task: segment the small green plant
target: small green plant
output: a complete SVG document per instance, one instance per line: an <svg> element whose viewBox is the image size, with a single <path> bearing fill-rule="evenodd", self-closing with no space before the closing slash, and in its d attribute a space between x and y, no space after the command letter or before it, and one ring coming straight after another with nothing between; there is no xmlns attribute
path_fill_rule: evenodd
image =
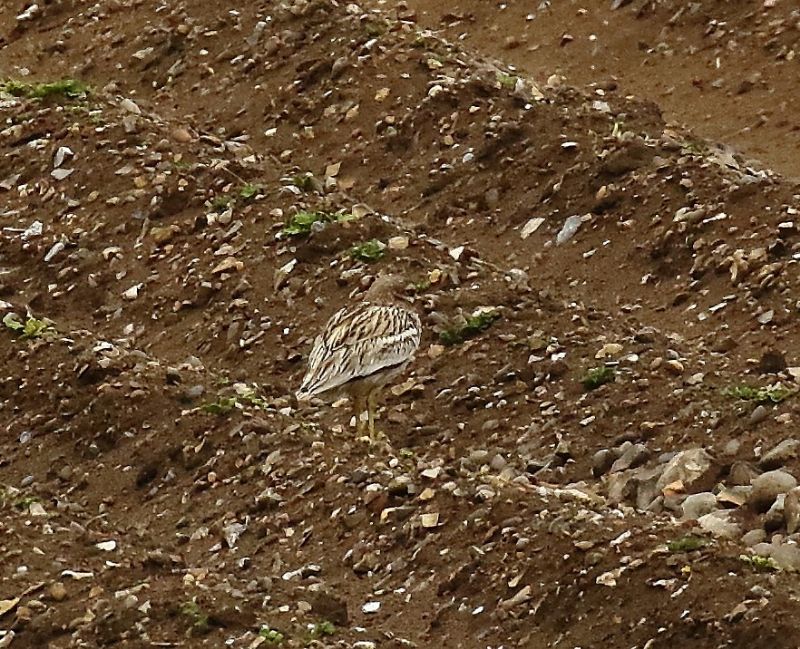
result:
<svg viewBox="0 0 800 649"><path fill-rule="evenodd" d="M22 338L32 339L41 337L47 333L53 331L52 321L45 319L40 319L28 317L24 323L20 321L17 315L12 312L5 315L2 322L7 328L16 333L20 334Z"/></svg>
<svg viewBox="0 0 800 649"><path fill-rule="evenodd" d="M428 47L428 39L425 35L421 33L417 33L414 39L411 43L411 47L418 49L423 49Z"/></svg>
<svg viewBox="0 0 800 649"><path fill-rule="evenodd" d="M743 554L738 558L755 570L763 572L768 571L777 571L781 569L772 557L767 557L756 555L749 555Z"/></svg>
<svg viewBox="0 0 800 649"><path fill-rule="evenodd" d="M257 386L249 386L243 383L236 383L233 387L235 394L231 396L218 396L216 400L202 405L200 409L206 413L218 415L227 415L237 408L242 408L245 406L249 406L261 409L267 408L267 402L257 394Z"/></svg>
<svg viewBox="0 0 800 649"><path fill-rule="evenodd" d="M688 535L672 541L668 542L667 546L670 552L688 552L700 549L708 545L709 541L705 538Z"/></svg>
<svg viewBox="0 0 800 649"><path fill-rule="evenodd" d="M262 409L267 408L267 402L257 394L258 385L250 386L243 383L236 383L233 387L236 393L234 400L239 403Z"/></svg>
<svg viewBox="0 0 800 649"><path fill-rule="evenodd" d="M288 178L290 184L305 192L310 192L316 190L320 185L311 172L307 172L304 174L298 174Z"/></svg>
<svg viewBox="0 0 800 649"><path fill-rule="evenodd" d="M336 631L336 627L331 621L324 620L311 625L310 632L311 637L315 639L334 635Z"/></svg>
<svg viewBox="0 0 800 649"><path fill-rule="evenodd" d="M413 284L413 290L415 294L420 294L424 293L431 287L431 283L428 279L424 279Z"/></svg>
<svg viewBox="0 0 800 649"><path fill-rule="evenodd" d="M20 490L12 487L7 487L0 484L0 508L4 507L8 505L16 506L16 502L19 498Z"/></svg>
<svg viewBox="0 0 800 649"><path fill-rule="evenodd" d="M794 393L790 390L780 386L758 387L746 386L742 385L728 388L723 391L723 395L740 400L751 401L760 404L779 404Z"/></svg>
<svg viewBox="0 0 800 649"><path fill-rule="evenodd" d="M91 92L89 86L79 81L71 79L65 79L52 82L38 83L15 80L7 80L0 83L0 92L14 96L35 99L45 99L53 97L60 97L68 99L83 99Z"/></svg>
<svg viewBox="0 0 800 649"><path fill-rule="evenodd" d="M613 367L606 366L589 369L581 381L585 389L589 391L593 390L605 384L615 381L616 373Z"/></svg>
<svg viewBox="0 0 800 649"><path fill-rule="evenodd" d="M386 27L385 23L382 25L372 21L369 21L364 24L365 33L369 36L374 38L382 35L386 31Z"/></svg>
<svg viewBox="0 0 800 649"><path fill-rule="evenodd" d="M368 263L376 261L384 256L386 246L377 239L373 239L354 246L350 249L349 254L350 258L357 261Z"/></svg>
<svg viewBox="0 0 800 649"><path fill-rule="evenodd" d="M39 500L36 496L28 495L15 500L13 504L15 508L22 510L28 510L33 503L39 502Z"/></svg>
<svg viewBox="0 0 800 649"><path fill-rule="evenodd" d="M211 204L212 209L216 212L222 212L229 208L234 201L234 199L232 196L225 194L221 194L216 196L212 199Z"/></svg>
<svg viewBox="0 0 800 649"><path fill-rule="evenodd" d="M252 199L260 192L260 187L256 185L248 183L242 187L239 191L239 195L243 200L247 201Z"/></svg>
<svg viewBox="0 0 800 649"><path fill-rule="evenodd" d="M311 211L301 210L291 217L281 230L281 234L285 236L306 236L312 231L314 224L319 223L345 222L354 219L353 214L335 214L319 211Z"/></svg>
<svg viewBox="0 0 800 649"><path fill-rule="evenodd" d="M334 220L330 214L323 212L303 210L291 217L282 230L283 234L289 236L304 236L311 232L312 228L315 223L328 223Z"/></svg>
<svg viewBox="0 0 800 649"><path fill-rule="evenodd" d="M450 346L462 343L466 340L475 336L489 328L496 320L500 318L500 314L497 310L491 309L484 309L477 311L465 319L464 323L447 329L440 333L440 340L446 345Z"/></svg>
<svg viewBox="0 0 800 649"><path fill-rule="evenodd" d="M700 141L692 141L686 140L681 143L682 147L681 153L687 153L700 156L705 156L708 152L708 146Z"/></svg>
<svg viewBox="0 0 800 649"><path fill-rule="evenodd" d="M267 625L262 625L259 632L259 636L265 639L269 643L275 645L282 644L285 638L284 634L277 630L271 628Z"/></svg>
<svg viewBox="0 0 800 649"><path fill-rule="evenodd" d="M204 412L217 415L228 415L237 405L237 399L234 397L218 397L216 401L204 404L200 407Z"/></svg>
<svg viewBox="0 0 800 649"><path fill-rule="evenodd" d="M12 312L5 314L3 320L3 324L9 329L15 332L22 332L26 326L21 322L16 314Z"/></svg>
<svg viewBox="0 0 800 649"><path fill-rule="evenodd" d="M496 77L501 86L507 89L512 90L516 87L518 77L501 72L497 72Z"/></svg>
<svg viewBox="0 0 800 649"><path fill-rule="evenodd" d="M191 600L183 603L180 608L181 614L185 616L190 623L192 630L200 633L204 633L208 631L210 627L208 616L200 607L195 598Z"/></svg>

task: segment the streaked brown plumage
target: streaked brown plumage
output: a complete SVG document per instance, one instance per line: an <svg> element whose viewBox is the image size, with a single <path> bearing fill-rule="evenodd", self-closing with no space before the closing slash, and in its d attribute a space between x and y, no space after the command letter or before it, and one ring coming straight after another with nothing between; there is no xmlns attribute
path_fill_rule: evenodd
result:
<svg viewBox="0 0 800 649"><path fill-rule="evenodd" d="M420 342L421 324L417 313L400 304L394 293L400 287L400 280L390 276L378 276L360 304L338 310L328 321L323 331L315 340L308 362L307 372L296 395L299 401L322 395L331 396L346 394L352 399L359 432L363 430L360 416L366 405L370 435L374 435L374 421L375 399L380 389L402 372L413 359Z"/></svg>

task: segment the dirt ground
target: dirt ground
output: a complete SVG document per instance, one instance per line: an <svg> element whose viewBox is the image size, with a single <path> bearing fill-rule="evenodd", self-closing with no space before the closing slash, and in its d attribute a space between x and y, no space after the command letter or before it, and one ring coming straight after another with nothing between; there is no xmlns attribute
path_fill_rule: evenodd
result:
<svg viewBox="0 0 800 649"><path fill-rule="evenodd" d="M499 647L562 648L795 647L800 551L798 293L800 178L796 101L800 12L786 1L521 2L256 1L239 3L56 0L35 4L20 0L0 5L0 473L0 648L133 647ZM314 336L339 306L356 300L380 269L402 274L425 331L411 371L387 392L378 422L387 442L370 446L357 438L346 403L301 405L294 398Z"/></svg>
<svg viewBox="0 0 800 649"><path fill-rule="evenodd" d="M543 82L551 75L563 76L568 84L593 89L617 85L619 90L659 104L668 120L691 128L699 136L723 143L789 177L800 178L800 166L796 154L800 141L800 118L797 111L798 56L800 52L800 10L794 2L744 0L733 3L722 0L690 3L676 0L583 3L572 0L545 2L444 0L434 3L414 0L409 4L418 12L420 26L436 30L472 51L501 60Z"/></svg>

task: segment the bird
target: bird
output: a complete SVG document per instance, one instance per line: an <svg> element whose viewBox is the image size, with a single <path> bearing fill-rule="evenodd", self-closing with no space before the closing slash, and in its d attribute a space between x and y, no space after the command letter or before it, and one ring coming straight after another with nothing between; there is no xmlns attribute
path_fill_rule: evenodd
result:
<svg viewBox="0 0 800 649"><path fill-rule="evenodd" d="M419 316L407 303L401 292L405 285L402 278L396 275L381 273L375 278L359 303L342 308L332 315L322 331L315 339L308 359L307 370L295 395L299 403L315 397L333 397L348 396L351 401L359 435L363 435L364 425L361 416L365 408L368 413L369 440L376 440L374 421L377 399L382 389L400 375L413 360L419 347L422 328Z"/></svg>

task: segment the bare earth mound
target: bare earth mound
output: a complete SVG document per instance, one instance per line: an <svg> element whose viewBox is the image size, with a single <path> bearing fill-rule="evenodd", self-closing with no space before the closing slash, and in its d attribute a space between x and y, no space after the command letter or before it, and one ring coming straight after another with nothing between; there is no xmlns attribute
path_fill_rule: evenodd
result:
<svg viewBox="0 0 800 649"><path fill-rule="evenodd" d="M317 2L177 3L66 1L0 8L0 107L0 310L3 372L0 390L0 647L607 647L793 647L800 520L797 329L800 189L779 157L764 155L741 133L734 152L675 124L684 122L717 139L725 131L702 129L690 102L683 120L675 103L638 99L615 78L561 80L551 59L509 68L519 42L550 33L532 20L484 32L478 3L439 2L438 15L402 4ZM403 274L426 331L412 371L392 388L378 421L389 442L374 447L357 440L347 407L299 406L294 398L314 336L333 311L359 296L379 269ZM693 39L699 23L667 2L622 4L607 20L670 21L669 38ZM795 14L783 14L783 65L794 65ZM702 2L699 10L722 16L724 3ZM737 44L760 52L758 34Z"/></svg>

